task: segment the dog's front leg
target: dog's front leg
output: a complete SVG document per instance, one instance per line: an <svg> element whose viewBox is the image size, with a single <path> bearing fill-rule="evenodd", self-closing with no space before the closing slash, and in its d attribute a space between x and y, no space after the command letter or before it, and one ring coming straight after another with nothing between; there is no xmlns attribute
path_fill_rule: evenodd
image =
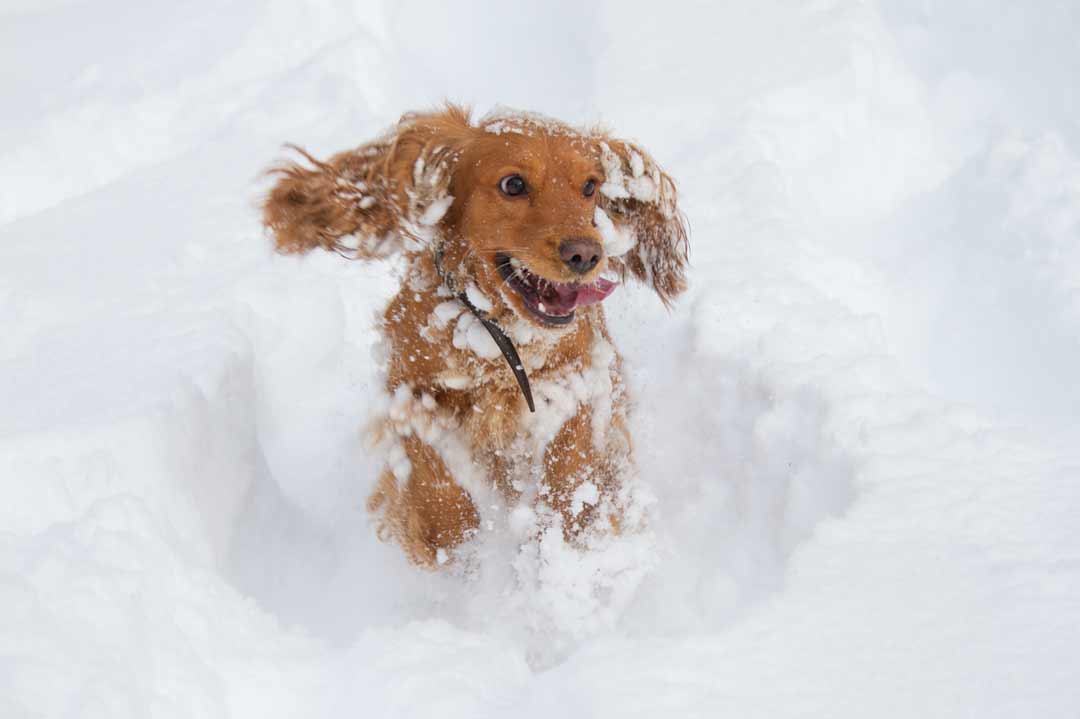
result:
<svg viewBox="0 0 1080 719"><path fill-rule="evenodd" d="M408 480L401 483L389 468L385 470L368 502L369 510L382 513L380 533L398 541L412 560L420 565L433 567L445 560L446 555L439 552L456 546L471 536L479 524L479 515L468 493L457 483L436 451L412 434L401 441L410 465Z"/></svg>
<svg viewBox="0 0 1080 719"><path fill-rule="evenodd" d="M594 438L591 407L582 406L572 418L566 422L545 450L543 479L539 499L561 514L564 535L568 542L596 520L602 497L613 495L616 488L615 460L606 448L597 447ZM608 519L613 530L617 529L617 519L613 516Z"/></svg>

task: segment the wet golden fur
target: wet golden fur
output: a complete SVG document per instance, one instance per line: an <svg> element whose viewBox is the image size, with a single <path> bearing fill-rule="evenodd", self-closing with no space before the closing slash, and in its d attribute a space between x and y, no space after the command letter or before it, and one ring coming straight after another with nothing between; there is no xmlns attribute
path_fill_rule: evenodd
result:
<svg viewBox="0 0 1080 719"><path fill-rule="evenodd" d="M684 289L687 240L672 181L642 149L597 130L580 130L533 115L506 113L472 123L467 111L452 105L431 113L407 115L381 138L321 162L299 150L307 162L276 168L276 182L264 204L264 221L283 253L322 248L360 259L403 253L407 269L402 289L385 310L382 329L387 345L386 388L391 400L374 433L388 454L387 465L368 503L379 519L380 536L398 541L413 561L432 567L478 528L482 515L472 494L492 485L508 503L524 494L553 511L570 541L603 514L603 529L619 526L620 477L632 467L625 391L600 304L579 307L569 327L549 327L536 320L499 274L494 257L500 253L518 258L535 274L554 282L592 281L608 265L623 278L647 282L666 304ZM537 414L531 415L502 356L476 346L474 321L453 294L468 289L490 303L485 313L513 338L538 395ZM570 272L559 256L559 244L569 237L605 242L595 214L599 206L616 229L632 234L636 242L623 256L606 257L584 277ZM528 180L528 197L509 197L500 190L500 180L514 173ZM574 493L589 481L607 501ZM598 184L591 198L581 190L589 178Z"/></svg>

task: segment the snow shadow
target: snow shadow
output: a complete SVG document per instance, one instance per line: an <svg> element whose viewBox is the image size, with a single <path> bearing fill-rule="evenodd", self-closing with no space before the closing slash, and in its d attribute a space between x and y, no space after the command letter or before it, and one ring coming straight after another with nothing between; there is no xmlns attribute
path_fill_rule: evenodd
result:
<svg viewBox="0 0 1080 719"><path fill-rule="evenodd" d="M665 323L648 334L650 346L663 349L638 356L648 361L630 368L638 399L636 435L638 466L658 498L653 519L658 537L660 560L625 619L627 629L639 633L690 633L725 626L782 588L790 557L822 521L842 515L853 500L857 460L832 436L829 404L812 385L791 385L757 360L710 348L710 339L698 317Z"/></svg>

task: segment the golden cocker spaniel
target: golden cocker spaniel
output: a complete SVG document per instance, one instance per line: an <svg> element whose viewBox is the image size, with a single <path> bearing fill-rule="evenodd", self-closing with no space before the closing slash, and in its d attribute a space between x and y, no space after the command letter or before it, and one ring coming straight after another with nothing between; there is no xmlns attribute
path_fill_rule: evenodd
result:
<svg viewBox="0 0 1080 719"><path fill-rule="evenodd" d="M435 566L452 559L454 548L493 523L484 518L494 496L505 506L527 506L561 526L566 540L575 543L587 532L619 532L628 527L624 479L633 472L625 390L602 306L619 281L634 278L652 287L666 305L684 289L688 246L686 225L678 209L674 183L641 148L597 130L579 129L528 113L496 112L474 123L466 110L452 105L438 111L406 115L381 138L320 162L298 149L307 162L276 168L276 181L264 204L264 221L282 252L303 252L317 247L362 260L402 254L407 267L401 288L384 312L381 328L387 344L386 385L388 397L374 433L387 462L367 505L378 516L380 537L395 539L418 565Z"/></svg>

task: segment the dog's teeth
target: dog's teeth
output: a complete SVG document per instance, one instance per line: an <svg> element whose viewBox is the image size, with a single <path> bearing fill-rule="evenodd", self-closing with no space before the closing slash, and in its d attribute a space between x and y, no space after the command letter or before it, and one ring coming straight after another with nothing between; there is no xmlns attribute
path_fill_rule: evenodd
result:
<svg viewBox="0 0 1080 719"><path fill-rule="evenodd" d="M541 302L542 303L538 303L538 308L541 312L545 312L546 314L546 309L545 305Z"/></svg>

